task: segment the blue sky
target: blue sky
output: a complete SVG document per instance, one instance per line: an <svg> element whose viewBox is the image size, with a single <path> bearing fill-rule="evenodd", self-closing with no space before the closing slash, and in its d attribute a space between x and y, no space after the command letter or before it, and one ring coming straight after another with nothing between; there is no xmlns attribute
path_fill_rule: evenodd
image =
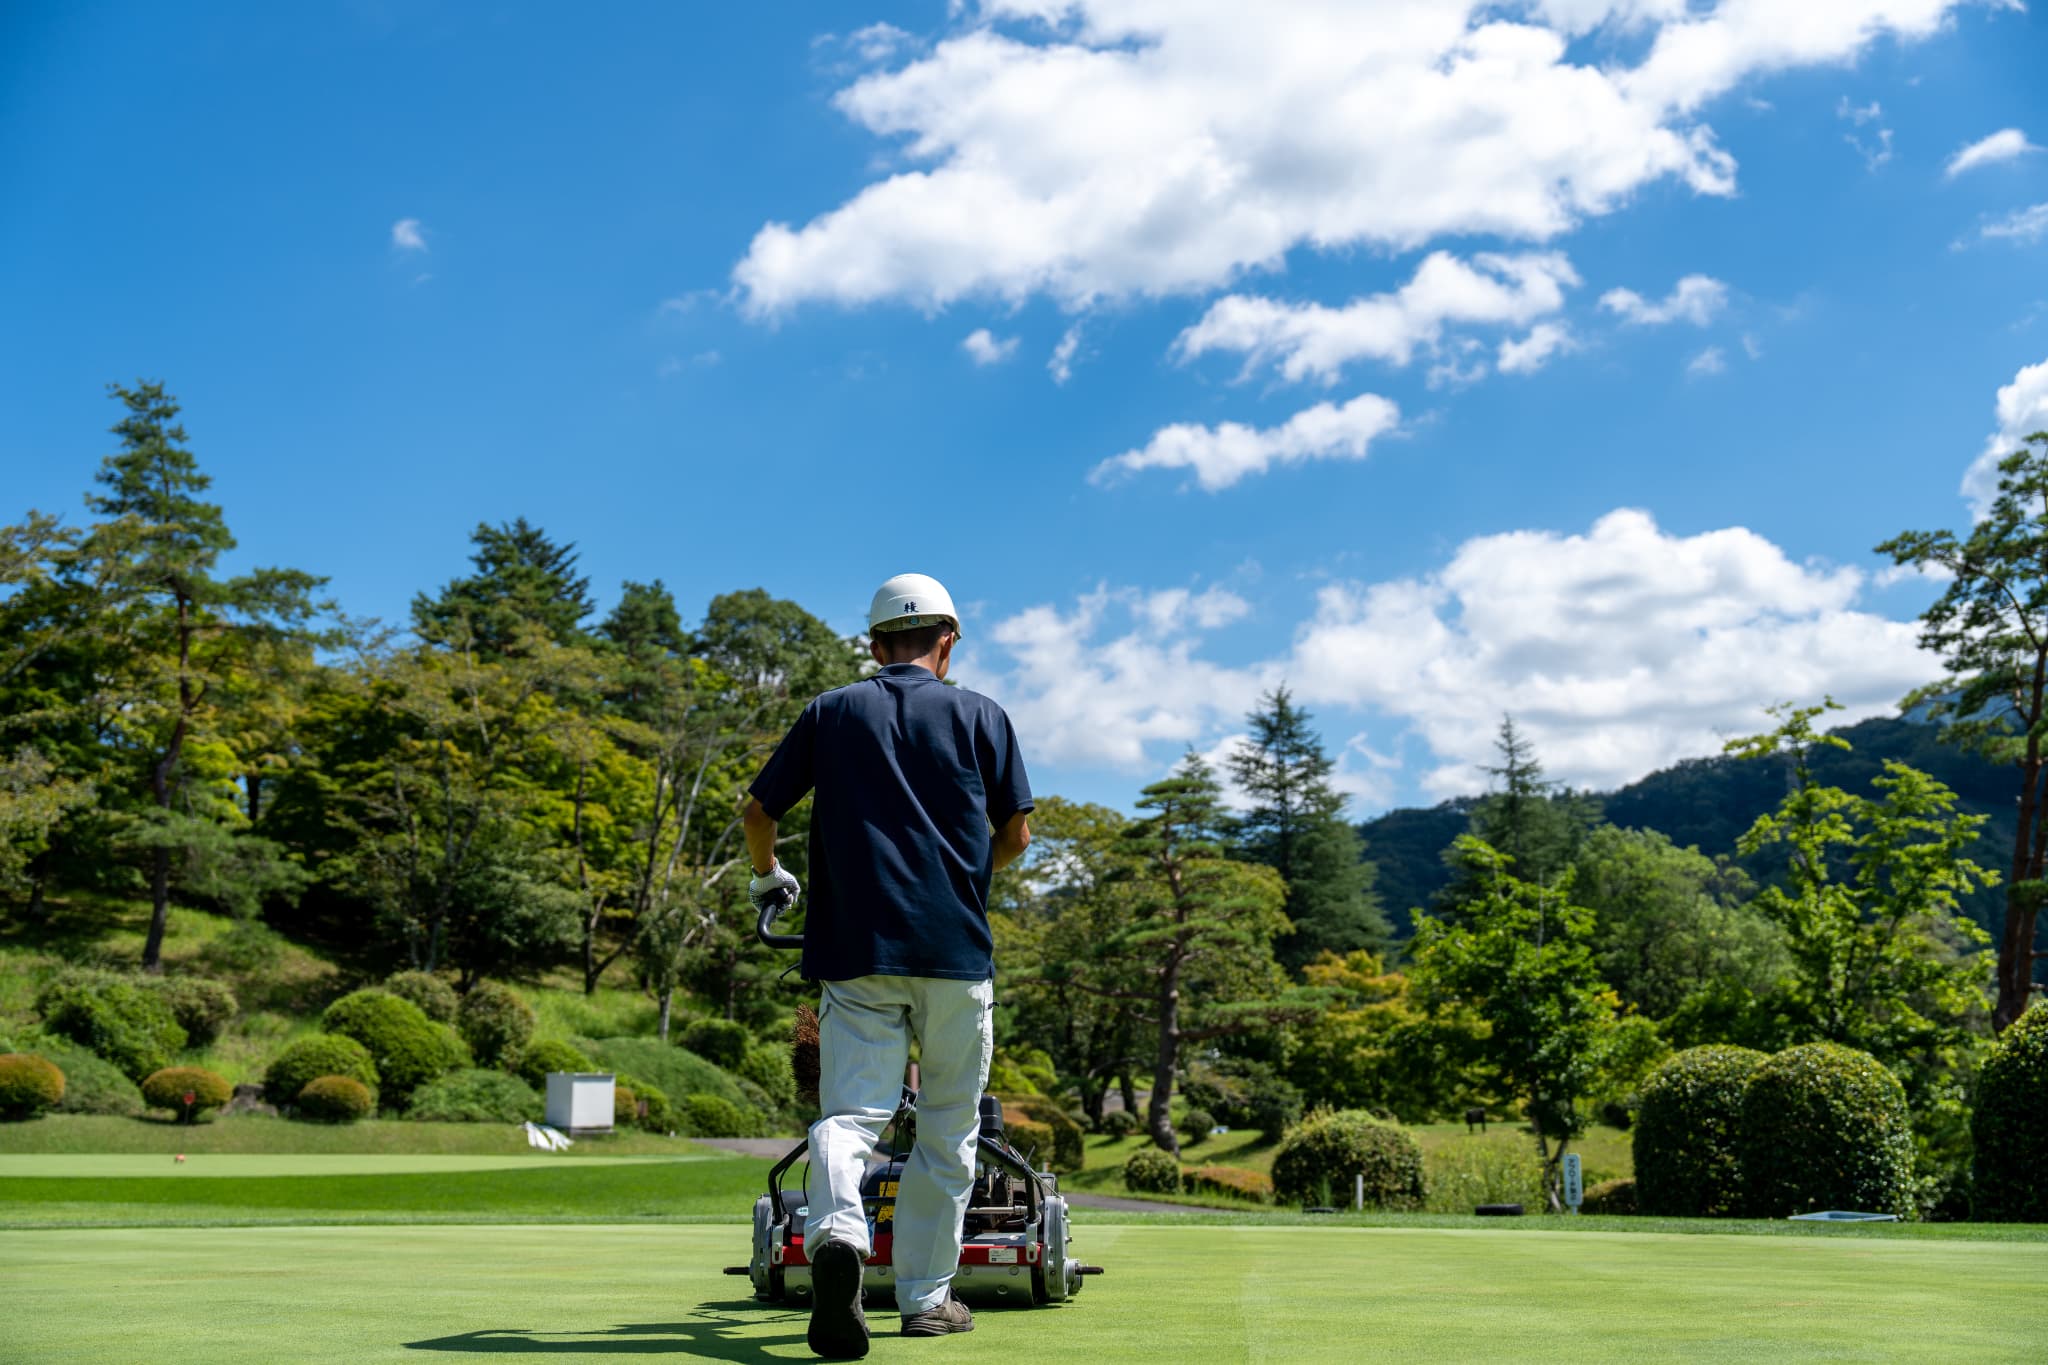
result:
<svg viewBox="0 0 2048 1365"><path fill-rule="evenodd" d="M1868 715L1935 673L1910 624L1933 585L1887 577L1870 547L1907 527L1967 524L1972 463L2048 418L2048 19L2013 4L1923 0L1722 0L1204 4L1143 0L909 4L552 7L11 5L0 19L0 484L9 518L30 506L76 515L113 419L105 382L155 376L171 386L249 563L287 563L325 574L350 612L402 619L411 594L463 571L470 527L523 514L577 545L599 591L659 575L690 611L719 591L761 584L853 632L877 581L906 568L937 574L968 609L959 676L1013 711L1040 788L1123 804L1188 746L1221 753L1261 689L1286 680L1317 714L1360 814L1472 789L1501 711L1513 711L1558 777L1605 787L1762 726L1762 705L1832 693Z"/></svg>

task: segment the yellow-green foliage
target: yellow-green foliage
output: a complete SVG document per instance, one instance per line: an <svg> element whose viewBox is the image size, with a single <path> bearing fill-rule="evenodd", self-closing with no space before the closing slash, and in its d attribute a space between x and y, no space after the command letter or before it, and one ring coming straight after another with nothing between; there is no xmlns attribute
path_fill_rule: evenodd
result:
<svg viewBox="0 0 2048 1365"><path fill-rule="evenodd" d="M455 1022L460 999L451 985L429 972L406 971L393 974L384 981L382 988L389 993L416 1005L432 1020L443 1023Z"/></svg>
<svg viewBox="0 0 2048 1365"><path fill-rule="evenodd" d="M355 1122L373 1113L375 1102L371 1090L352 1076L328 1075L314 1078L298 1092L295 1102L299 1114L308 1119L324 1122Z"/></svg>
<svg viewBox="0 0 2048 1365"><path fill-rule="evenodd" d="M536 1026L536 1014L512 988L488 981L480 981L463 997L457 1011L457 1027L478 1065L485 1067L498 1066L516 1058L533 1034Z"/></svg>
<svg viewBox="0 0 2048 1365"><path fill-rule="evenodd" d="M757 1135L759 1124L748 1111L716 1095L699 1093L689 1095L685 1101L683 1118L690 1135L702 1137L748 1137Z"/></svg>
<svg viewBox="0 0 2048 1365"><path fill-rule="evenodd" d="M637 1077L621 1074L615 1077L615 1124L631 1124L653 1132L668 1132L674 1123L669 1097L658 1087Z"/></svg>
<svg viewBox="0 0 2048 1365"><path fill-rule="evenodd" d="M172 1110L184 1121L192 1121L201 1114L226 1104L233 1094L233 1088L225 1079L210 1071L197 1067L176 1066L157 1070L142 1081L141 1088L145 1101L153 1108Z"/></svg>
<svg viewBox="0 0 2048 1365"><path fill-rule="evenodd" d="M1637 1213L1636 1183L1633 1179L1623 1178L1601 1182L1584 1190L1580 1212L1586 1214L1628 1215Z"/></svg>
<svg viewBox="0 0 2048 1365"><path fill-rule="evenodd" d="M541 1119L544 1105L539 1096L519 1078L497 1071L482 1069L461 1069L436 1078L415 1091L405 1116L409 1119L434 1121L515 1123Z"/></svg>
<svg viewBox="0 0 2048 1365"><path fill-rule="evenodd" d="M545 1093L547 1075L552 1072L571 1073L589 1073L597 1069L592 1060L571 1044L557 1039L544 1039L531 1043L521 1051L515 1072L538 1092Z"/></svg>
<svg viewBox="0 0 2048 1365"><path fill-rule="evenodd" d="M2048 1005L2036 1005L2008 1027L1986 1060L1980 1076L1973 1130L1975 1145L1975 1216L1985 1220L2048 1222Z"/></svg>
<svg viewBox="0 0 2048 1365"><path fill-rule="evenodd" d="M1229 1166L1204 1166L1182 1171L1182 1189L1189 1194L1217 1194L1264 1204L1272 1204L1276 1196L1272 1178L1260 1172Z"/></svg>
<svg viewBox="0 0 2048 1365"><path fill-rule="evenodd" d="M81 1044L116 1065L135 1081L170 1064L187 1043L187 1035L168 1002L152 989L112 973L74 970L57 974L39 991L36 1003L46 1029Z"/></svg>
<svg viewBox="0 0 2048 1365"><path fill-rule="evenodd" d="M33 1117L59 1104L66 1093L64 1073L46 1059L35 1054L9 1053L0 1056L0 1119L17 1120Z"/></svg>
<svg viewBox="0 0 2048 1365"><path fill-rule="evenodd" d="M434 1024L415 1004L381 991L363 989L330 1004L323 1017L325 1031L354 1038L368 1050L375 1064L386 1104L403 1104L418 1087L467 1063L467 1053L460 1039L445 1025Z"/></svg>

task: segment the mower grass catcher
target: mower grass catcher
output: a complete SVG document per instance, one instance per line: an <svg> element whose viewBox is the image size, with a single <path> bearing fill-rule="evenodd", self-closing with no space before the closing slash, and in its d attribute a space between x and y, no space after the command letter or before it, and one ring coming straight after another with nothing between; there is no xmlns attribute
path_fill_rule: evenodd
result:
<svg viewBox="0 0 2048 1365"><path fill-rule="evenodd" d="M1002 1305L1029 1306L1063 1302L1079 1292L1085 1277L1103 1270L1071 1258L1068 1207L1052 1171L1038 1171L1006 1139L1000 1103L991 1095L982 1096L978 1159L963 1228L962 1252L951 1290L970 1306ZM784 1190L783 1178L810 1148L806 1137L769 1170L767 1192L755 1201L750 1263L726 1268L727 1275L748 1274L758 1301L808 1305L812 1296L811 1269L804 1244L804 1221L808 1210L802 1188ZM870 1222L872 1250L864 1266L863 1285L868 1302L893 1298L893 1217L899 1181L914 1139L916 1091L906 1085L888 1131L888 1156L868 1169L862 1184L862 1201ZM762 911L756 933L772 947L801 947L801 936L773 934L773 923L784 907L771 907Z"/></svg>

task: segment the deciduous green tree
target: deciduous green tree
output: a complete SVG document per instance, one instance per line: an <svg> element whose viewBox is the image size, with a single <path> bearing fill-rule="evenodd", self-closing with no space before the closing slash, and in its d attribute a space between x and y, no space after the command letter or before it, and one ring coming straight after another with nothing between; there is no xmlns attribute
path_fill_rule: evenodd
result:
<svg viewBox="0 0 2048 1365"><path fill-rule="evenodd" d="M2005 1029L2029 1006L2039 963L2048 957L2037 933L2041 906L2048 893L2048 671L2048 432L2035 432L2000 462L1998 492L1988 512L1962 537L1948 531L1909 531L1875 547L1899 565L1942 573L1949 579L1940 596L1923 613L1920 646L1941 656L1949 675L1907 699L1925 704L1943 726L1943 738L2015 768L2018 818L2008 861L2004 922L1998 931L1994 1028Z"/></svg>

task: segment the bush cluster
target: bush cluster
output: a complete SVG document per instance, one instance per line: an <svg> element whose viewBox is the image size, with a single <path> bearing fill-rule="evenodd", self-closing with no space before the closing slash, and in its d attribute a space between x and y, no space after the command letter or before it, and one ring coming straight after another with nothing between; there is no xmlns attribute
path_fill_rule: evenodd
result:
<svg viewBox="0 0 2048 1365"><path fill-rule="evenodd" d="M1380 1209L1411 1210L1422 1206L1426 1192L1421 1149L1410 1133L1359 1111L1318 1111L1284 1136L1273 1162L1273 1178L1277 1197L1289 1203L1314 1204L1350 1201L1357 1176L1363 1176L1365 1205Z"/></svg>
<svg viewBox="0 0 2048 1365"><path fill-rule="evenodd" d="M1142 1124L1138 1116L1128 1110L1118 1109L1105 1112L1097 1125L1097 1132L1115 1138L1129 1137L1141 1130Z"/></svg>
<svg viewBox="0 0 2048 1365"><path fill-rule="evenodd" d="M667 1132L672 1128L674 1119L672 1106L668 1096L658 1087L641 1079L622 1074L615 1077L614 1124L631 1124L653 1132Z"/></svg>
<svg viewBox="0 0 2048 1365"><path fill-rule="evenodd" d="M640 1076L656 1084L673 1098L701 1093L719 1097L743 1111L754 1108L742 1084L730 1074L684 1048L644 1037L621 1037L596 1040L576 1039L575 1044L594 1060L598 1069Z"/></svg>
<svg viewBox="0 0 2048 1365"><path fill-rule="evenodd" d="M35 1054L9 1053L0 1056L0 1120L15 1121L31 1118L57 1106L65 1097L66 1083L64 1073L48 1060Z"/></svg>
<svg viewBox="0 0 2048 1365"><path fill-rule="evenodd" d="M752 1040L748 1030L738 1022L713 1018L693 1020L684 1030L680 1040L681 1046L725 1070L739 1072L743 1067L747 1050Z"/></svg>
<svg viewBox="0 0 2048 1365"><path fill-rule="evenodd" d="M52 1062L63 1072L65 1080L64 1096L55 1109L61 1113L110 1115L132 1117L142 1113L145 1106L139 1087L111 1062L65 1039L45 1036L37 1039L32 1047L25 1047Z"/></svg>
<svg viewBox="0 0 2048 1365"><path fill-rule="evenodd" d="M1743 1096L1752 1075L1767 1059L1765 1054L1742 1047L1711 1045L1681 1051L1662 1064L1641 1088L1632 1139L1637 1196L1644 1213L1666 1216L1734 1216L1746 1208L1738 1148Z"/></svg>
<svg viewBox="0 0 2048 1365"><path fill-rule="evenodd" d="M172 1111L183 1122L193 1122L202 1114L226 1104L233 1097L233 1087L227 1080L213 1072L200 1067L174 1066L155 1071L141 1082L143 1098L151 1107Z"/></svg>
<svg viewBox="0 0 2048 1365"><path fill-rule="evenodd" d="M794 1107L797 1097L790 1051L786 1045L750 1043L736 1072L740 1077L760 1087L776 1110L788 1110Z"/></svg>
<svg viewBox="0 0 2048 1365"><path fill-rule="evenodd" d="M1638 1212L1636 1180L1630 1178L1617 1178L1598 1183L1583 1190L1581 1212L1585 1214L1632 1215Z"/></svg>
<svg viewBox="0 0 2048 1365"><path fill-rule="evenodd" d="M1207 1139L1216 1125L1215 1117L1205 1110L1198 1108L1190 1108L1184 1113L1181 1123L1175 1127L1183 1146L1199 1144Z"/></svg>
<svg viewBox="0 0 2048 1365"><path fill-rule="evenodd" d="M68 971L57 974L39 990L35 1003L47 1031L72 1040L114 1064L134 1082L171 1064L189 1039L168 1002L158 992L108 972Z"/></svg>
<svg viewBox="0 0 2048 1365"><path fill-rule="evenodd" d="M493 982L477 982L462 999L457 1011L457 1027L477 1064L484 1067L496 1067L514 1061L533 1034L537 1021L533 1009L511 988Z"/></svg>
<svg viewBox="0 0 2048 1365"><path fill-rule="evenodd" d="M337 1034L316 1034L293 1041L266 1068L263 1085L266 1100L283 1108L296 1105L307 1086L316 1079L329 1076L349 1078L363 1087L374 1107L380 1077L369 1050L353 1038Z"/></svg>
<svg viewBox="0 0 2048 1365"><path fill-rule="evenodd" d="M1272 1204L1276 1198L1273 1180L1261 1172L1229 1166L1204 1166L1182 1172L1182 1188L1190 1194L1213 1194L1245 1200L1261 1204Z"/></svg>
<svg viewBox="0 0 2048 1365"><path fill-rule="evenodd" d="M460 1000L452 986L434 974L420 971L404 971L392 975L384 981L382 990L415 1004L431 1021L454 1024Z"/></svg>
<svg viewBox="0 0 2048 1365"><path fill-rule="evenodd" d="M1077 1172L1085 1168L1085 1131L1058 1101L1046 1095L1034 1093L1009 1093L997 1095L1004 1106L1006 1126L1012 1113L1023 1119L1045 1127L1049 1135L1039 1152L1040 1159L1051 1169L1063 1173Z"/></svg>
<svg viewBox="0 0 2048 1365"><path fill-rule="evenodd" d="M1910 1216L1913 1212L1913 1144L1907 1105L1902 1084L1868 1053L1822 1042L1790 1048L1767 1060L1752 1073L1743 1098L1738 1157L1752 1215L1773 1218L1826 1209L1850 1209Z"/></svg>
<svg viewBox="0 0 2048 1365"><path fill-rule="evenodd" d="M358 1121L374 1112L375 1100L372 1091L355 1077L346 1075L325 1075L314 1078L298 1091L292 1103L301 1116L315 1121L340 1123Z"/></svg>
<svg viewBox="0 0 2048 1365"><path fill-rule="evenodd" d="M490 1122L515 1123L540 1120L544 1105L534 1089L518 1078L499 1071L483 1069L459 1069L430 1080L413 1092L406 1114L407 1119L448 1122Z"/></svg>
<svg viewBox="0 0 2048 1365"><path fill-rule="evenodd" d="M1125 1161L1122 1172L1124 1183L1128 1189L1141 1192L1171 1194L1180 1192L1182 1176L1180 1164L1172 1155L1155 1147L1146 1147L1133 1152Z"/></svg>
<svg viewBox="0 0 2048 1365"><path fill-rule="evenodd" d="M1051 1163L1056 1141L1052 1126L1033 1120L1019 1110L1005 1108L1004 1113L1005 1137L1012 1146L1043 1170Z"/></svg>
<svg viewBox="0 0 2048 1365"><path fill-rule="evenodd" d="M544 1039L531 1043L521 1052L515 1068L516 1074L544 1096L546 1089L546 1076L552 1072L571 1073L588 1073L596 1070L596 1064L571 1044L557 1039Z"/></svg>
<svg viewBox="0 0 2048 1365"><path fill-rule="evenodd" d="M366 1048L374 1061L384 1102L395 1107L405 1104L415 1090L440 1076L464 1066L468 1057L462 1042L447 1025L433 1023L415 1004L379 990L360 990L330 1004L323 1017L323 1030L355 1039Z"/></svg>
<svg viewBox="0 0 2048 1365"><path fill-rule="evenodd" d="M1206 1110L1215 1121L1234 1129L1253 1130L1275 1140L1302 1119L1303 1099L1301 1091L1266 1064L1248 1059L1226 1057L1212 1064L1192 1066L1180 1093L1190 1108Z"/></svg>
<svg viewBox="0 0 2048 1365"><path fill-rule="evenodd" d="M2005 1030L1982 1067L1972 1127L1974 1142L1974 1215L1983 1220L2048 1222L2048 1006L2035 1005Z"/></svg>
<svg viewBox="0 0 2048 1365"><path fill-rule="evenodd" d="M182 976L150 979L140 983L161 998L187 1036L187 1046L204 1047L214 1042L239 1013L239 1005L231 989L222 982L207 977Z"/></svg>
<svg viewBox="0 0 2048 1365"><path fill-rule="evenodd" d="M700 1137L750 1137L758 1134L759 1126L756 1117L745 1109L717 1095L693 1092L685 1099L680 1117L689 1134Z"/></svg>

